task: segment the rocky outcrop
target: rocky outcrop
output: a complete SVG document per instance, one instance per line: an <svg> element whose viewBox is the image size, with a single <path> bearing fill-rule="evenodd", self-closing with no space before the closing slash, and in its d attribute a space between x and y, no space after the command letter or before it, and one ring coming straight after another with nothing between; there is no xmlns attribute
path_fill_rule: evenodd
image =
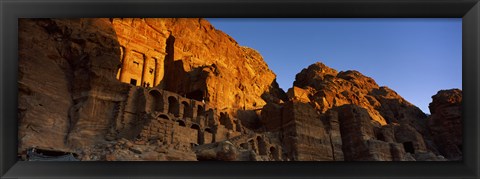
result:
<svg viewBox="0 0 480 179"><path fill-rule="evenodd" d="M461 90L440 91L433 99L430 108L432 115L427 119L426 115L391 89L377 85L373 79L355 71L338 72L321 63L312 64L298 73L293 87L286 93L279 88L274 75L258 52L251 48L239 46L231 37L215 28L204 19L121 19L19 19L19 92L18 101L19 139L19 153L30 147L76 152L82 160L105 160L109 161L154 160L287 161L293 160L310 161L383 161L446 160L440 154L451 160L461 160Z"/></svg>
<svg viewBox="0 0 480 179"><path fill-rule="evenodd" d="M200 160L212 160L229 161L233 161L237 160L238 156L238 152L236 147L231 142L227 141L224 141L217 144L213 145L213 147L202 150L198 150L197 153L197 158Z"/></svg>
<svg viewBox="0 0 480 179"><path fill-rule="evenodd" d="M315 63L304 69L297 76L293 86L287 93L289 100L284 104L267 104L262 111L262 121L268 131L281 131L283 143L288 156L293 160L336 160L359 161L389 161L394 160L398 161L415 160L445 160L436 151L435 147L426 143L432 140L426 131L426 116L421 110L405 100L394 91L386 87L379 87L374 80L356 71L339 72L321 63Z"/></svg>
<svg viewBox="0 0 480 179"><path fill-rule="evenodd" d="M430 131L435 143L438 147L442 155L451 160L462 160L462 131L462 91L458 89L452 89L450 90L440 90L436 95L432 96L432 101L429 105L429 107L431 114L428 119L428 127Z"/></svg>
<svg viewBox="0 0 480 179"><path fill-rule="evenodd" d="M323 113L329 109L347 104L354 104L362 107L366 109L372 119L383 125L394 122L396 123L405 122L420 121L425 120L426 116L421 110L404 99L395 92L387 87L379 87L372 78L365 76L359 72L350 70L343 72L338 72L334 69L328 67L322 63L318 62L309 66L296 75L296 79L294 83L294 87L289 90L290 98L297 97L302 93L305 93L304 98L318 110ZM306 92L298 92L297 87Z"/></svg>

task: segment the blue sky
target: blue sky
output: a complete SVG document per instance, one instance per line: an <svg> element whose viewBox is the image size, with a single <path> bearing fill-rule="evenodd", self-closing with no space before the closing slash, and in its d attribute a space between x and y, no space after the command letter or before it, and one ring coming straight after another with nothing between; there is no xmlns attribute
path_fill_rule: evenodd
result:
<svg viewBox="0 0 480 179"><path fill-rule="evenodd" d="M301 19L267 19L209 18L208 20L218 29L233 37L241 45L253 48L260 52L267 64L277 76L277 81L282 89L286 91L293 86L296 74L311 64L319 61L339 71L356 70L372 78L381 86L388 86L407 100L420 108L426 113L430 113L427 106L431 101L431 96L441 89L462 88L462 64L461 18L409 19L319 19L315 18Z"/></svg>

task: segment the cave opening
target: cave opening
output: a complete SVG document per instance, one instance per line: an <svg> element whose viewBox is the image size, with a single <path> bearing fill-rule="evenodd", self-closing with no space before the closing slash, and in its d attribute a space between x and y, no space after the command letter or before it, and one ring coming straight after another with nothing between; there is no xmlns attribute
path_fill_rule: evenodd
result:
<svg viewBox="0 0 480 179"><path fill-rule="evenodd" d="M414 147L412 142L404 142L403 144L405 152L413 154L415 154L415 152Z"/></svg>

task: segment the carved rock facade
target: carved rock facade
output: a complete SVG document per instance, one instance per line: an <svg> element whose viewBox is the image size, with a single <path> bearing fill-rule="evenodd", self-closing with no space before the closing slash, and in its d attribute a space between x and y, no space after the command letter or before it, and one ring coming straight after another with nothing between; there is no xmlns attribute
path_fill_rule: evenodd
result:
<svg viewBox="0 0 480 179"><path fill-rule="evenodd" d="M445 160L440 153L453 161L461 157L461 134L447 135L447 131L458 128L460 116L458 102L461 98L461 91L450 98L441 97L444 93L436 94L430 108L435 111L429 118L417 108L386 87L379 87L374 80L356 71L339 72L320 63L313 64L298 74L292 88L285 94L275 81L275 75L267 66L259 53L252 49L239 46L231 37L216 29L204 19L21 19L19 23L19 152L33 146L80 153L81 160L214 160L237 161L278 161L301 160L329 161L358 160ZM442 139L449 139L451 143L444 143Z"/></svg>

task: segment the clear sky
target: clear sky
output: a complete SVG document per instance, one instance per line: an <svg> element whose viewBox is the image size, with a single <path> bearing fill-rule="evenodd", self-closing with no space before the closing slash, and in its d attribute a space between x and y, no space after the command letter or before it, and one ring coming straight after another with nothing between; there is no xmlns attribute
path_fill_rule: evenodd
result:
<svg viewBox="0 0 480 179"><path fill-rule="evenodd" d="M336 18L324 19L309 18L305 19L233 19L229 18L215 19L209 18L208 20L218 29L233 37L242 46L247 46L258 50L270 68L277 76L277 81L282 89L286 91L293 86L296 74L311 64L319 61L339 71L356 70L372 78L381 86L387 86L394 90L408 101L419 107L426 113L430 113L427 105L432 101L431 96L441 89L462 88L462 41L461 18L407 19L343 19Z"/></svg>

